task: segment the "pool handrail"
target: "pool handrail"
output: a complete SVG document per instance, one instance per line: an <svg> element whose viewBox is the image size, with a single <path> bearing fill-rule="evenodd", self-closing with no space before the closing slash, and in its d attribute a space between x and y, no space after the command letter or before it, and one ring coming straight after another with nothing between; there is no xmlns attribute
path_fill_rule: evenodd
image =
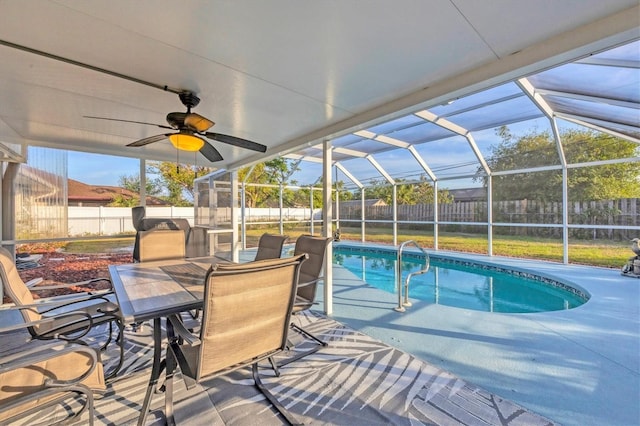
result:
<svg viewBox="0 0 640 426"><path fill-rule="evenodd" d="M408 240L399 245L397 252L396 275L396 288L398 295L398 306L394 308L395 311L400 312L405 312L405 306L411 306L411 302L409 300L409 282L412 277L416 275L420 275L428 272L430 265L430 258L428 253L414 240ZM403 301L402 268L402 264L401 260L404 247L409 244L414 245L425 257L425 267L421 270L409 273L405 281L404 288L404 299Z"/></svg>

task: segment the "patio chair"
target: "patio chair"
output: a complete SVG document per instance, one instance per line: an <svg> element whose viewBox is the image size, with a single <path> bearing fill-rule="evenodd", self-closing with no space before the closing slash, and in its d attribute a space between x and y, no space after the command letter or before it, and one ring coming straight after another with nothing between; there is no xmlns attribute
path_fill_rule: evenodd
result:
<svg viewBox="0 0 640 426"><path fill-rule="evenodd" d="M137 262L146 262L159 260L182 259L186 257L185 244L185 233L181 230L174 230L153 229L145 231L140 231L137 233L138 249Z"/></svg>
<svg viewBox="0 0 640 426"><path fill-rule="evenodd" d="M104 350L113 339L114 323L118 329L118 335L115 341L119 346L120 352L119 362L106 378L111 378L116 375L124 361L124 326L118 314L119 309L118 305L111 301L108 296L113 294L112 291L102 291L94 293L82 293L77 295L52 297L41 303L36 304L31 291L74 287L104 281L111 281L107 278L100 278L82 282L52 286L31 287L24 283L17 270L11 255L6 249L0 247L0 277L5 293L12 301L20 312L25 323L34 323L27 328L32 338L44 340L58 339L83 342L82 339L97 325L108 324L109 330L107 341L99 349ZM38 322L49 317L50 321Z"/></svg>
<svg viewBox="0 0 640 426"><path fill-rule="evenodd" d="M134 261L139 262L141 254L141 238L142 232L157 230L183 232L183 239L182 243L184 254L182 257L192 258L209 256L209 247L208 228L200 226L191 226L188 220L183 218L167 218L145 217L145 207L142 206L132 207L132 220L136 233L134 242L133 257Z"/></svg>
<svg viewBox="0 0 640 426"><path fill-rule="evenodd" d="M258 245L258 249L254 260L256 261L260 260L280 258L282 254L282 250L284 243L289 237L285 235L281 235L265 233L260 237Z"/></svg>
<svg viewBox="0 0 640 426"><path fill-rule="evenodd" d="M96 350L85 345L57 340L45 344L17 346L8 354L0 355L0 424L10 424L14 421L23 420L28 416L38 413L37 418L48 423L66 423L79 418L84 412L88 411L89 425L93 425L94 415L94 393L101 394L106 390L102 364ZM19 331L19 327L0 328L1 339L11 339L4 333L14 333ZM34 327L50 323L49 319L20 324L20 327ZM53 414L67 417L59 420ZM60 410L54 410L55 406L59 406Z"/></svg>
<svg viewBox="0 0 640 426"><path fill-rule="evenodd" d="M293 309L293 315L311 308L315 303L317 285L321 278L325 257L326 249L333 238L316 237L309 235L301 235L296 241L294 251L294 256L304 253L308 254L308 260L304 262L301 267L299 280L297 288L296 300ZM310 350L300 353L280 363L281 366L289 363L318 351L322 347L326 347L328 344L308 331L294 323L291 323L291 328L316 342L319 346Z"/></svg>
<svg viewBox="0 0 640 426"><path fill-rule="evenodd" d="M167 422L174 425L173 406L173 388L172 381L175 368L179 365L188 390L205 380L251 365L255 385L286 420L293 424L298 422L277 400L261 382L258 372L258 362L268 358L278 376L278 371L272 357L286 348L288 328L301 264L308 256L304 255L231 265L217 265L208 274L205 285L202 326L198 338L185 329L178 315L169 317L168 326L169 347L166 360L165 411Z"/></svg>

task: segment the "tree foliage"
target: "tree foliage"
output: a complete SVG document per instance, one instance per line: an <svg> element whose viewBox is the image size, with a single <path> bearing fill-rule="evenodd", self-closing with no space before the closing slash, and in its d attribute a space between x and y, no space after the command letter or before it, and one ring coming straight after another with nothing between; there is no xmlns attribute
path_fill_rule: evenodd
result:
<svg viewBox="0 0 640 426"><path fill-rule="evenodd" d="M147 168L146 194L161 199L174 206L180 207L189 206L193 206L194 196L194 181L196 177L210 173L211 169L206 167L185 165L171 162L150 162ZM119 177L119 185L137 194L140 192L140 175L125 175ZM139 205L139 197L130 198L119 195L114 198L110 206L130 207Z"/></svg>
<svg viewBox="0 0 640 426"><path fill-rule="evenodd" d="M298 185L297 181L291 180L291 176L300 169L298 161L282 158L277 158L254 166L252 172L250 167L239 169L238 175L241 182L245 181L250 170L251 173L246 183L275 185L278 187L271 187L247 185L245 189L245 198L247 207L279 207L279 185ZM283 207L309 206L312 191L314 208L321 208L323 204L322 195L322 178L316 183L313 190L306 186L299 189L283 188ZM334 187L338 188L341 200L351 199L352 194L344 189L344 182L335 182Z"/></svg>
<svg viewBox="0 0 640 426"><path fill-rule="evenodd" d="M411 205L427 203L432 203L434 199L434 185L428 181L425 176L422 175L419 182L409 182L402 179L397 179L396 199L399 205ZM393 200L393 187L386 180L374 180L366 190L366 198L371 199L382 199L388 204L392 204ZM438 190L438 203L449 203L453 202L453 197L448 190Z"/></svg>
<svg viewBox="0 0 640 426"><path fill-rule="evenodd" d="M568 169L568 193L570 201L596 200L640 197L640 172L636 163L620 163L598 166L574 168ZM491 147L491 155L487 162L492 171L516 170L560 164L560 157L554 138L548 131L542 132L531 131L518 139L504 125L496 133L502 139L498 144ZM571 164L633 157L638 155L639 151L638 145L629 141L589 130L566 130L559 135L567 163ZM496 176L492 178L494 201L527 199L545 201L562 201L562 174L561 169L537 172ZM487 178L482 178L486 186Z"/></svg>
<svg viewBox="0 0 640 426"><path fill-rule="evenodd" d="M194 198L194 182L195 178L209 173L211 169L206 167L187 165L182 164L178 165L172 162L150 162L147 170L147 174L157 175L163 187L163 195L158 197L165 200L174 206L193 206Z"/></svg>

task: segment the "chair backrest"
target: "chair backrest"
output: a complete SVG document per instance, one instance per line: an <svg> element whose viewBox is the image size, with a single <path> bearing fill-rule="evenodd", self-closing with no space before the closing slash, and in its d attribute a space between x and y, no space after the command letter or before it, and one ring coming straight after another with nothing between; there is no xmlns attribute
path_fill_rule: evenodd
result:
<svg viewBox="0 0 640 426"><path fill-rule="evenodd" d="M301 264L308 256L303 255L280 259L272 259L233 265L218 265L209 272L206 279L201 330L198 369L196 375L196 380L216 373L252 359L264 357L284 349L287 343L287 333Z"/></svg>
<svg viewBox="0 0 640 426"><path fill-rule="evenodd" d="M187 219L181 218L166 218L144 217L145 212L145 208L141 206L132 208L132 219L136 232L133 251L133 260L141 263L141 252L140 242L141 232L156 230L182 230L184 233L185 254L180 257L200 257L209 255L209 240L207 228L196 226L192 227ZM173 253L171 258L179 257Z"/></svg>
<svg viewBox="0 0 640 426"><path fill-rule="evenodd" d="M304 263L301 268L299 280L299 284L312 283L298 288L298 295L311 303L315 300L317 282L322 272L325 258L326 249L332 238L316 237L309 235L302 235L296 240L294 251L294 256L304 253L307 253L309 257Z"/></svg>
<svg viewBox="0 0 640 426"><path fill-rule="evenodd" d="M33 304L34 300L31 292L18 273L13 257L8 250L0 247L0 279L4 288L4 292L12 301L16 306L20 306ZM26 322L37 321L41 319L41 315L34 311L26 309L20 309L21 314Z"/></svg>
<svg viewBox="0 0 640 426"><path fill-rule="evenodd" d="M180 259L185 258L186 254L185 249L185 233L181 230L152 229L147 231L139 231L138 252L138 256L137 260L140 262L145 262L159 260Z"/></svg>
<svg viewBox="0 0 640 426"><path fill-rule="evenodd" d="M287 240L288 236L284 235L281 235L265 233L260 237L258 245L258 249L254 260L258 261L259 260L280 258L282 254L283 243Z"/></svg>

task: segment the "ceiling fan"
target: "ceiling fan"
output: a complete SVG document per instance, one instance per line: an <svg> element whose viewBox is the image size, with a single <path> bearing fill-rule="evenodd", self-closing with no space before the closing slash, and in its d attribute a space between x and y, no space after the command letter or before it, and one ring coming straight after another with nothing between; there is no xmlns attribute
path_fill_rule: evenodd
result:
<svg viewBox="0 0 640 426"><path fill-rule="evenodd" d="M216 148L203 138L242 148L265 153L267 146L244 139L228 135L210 132L206 131L213 126L214 122L196 113L192 113L191 109L199 104L200 100L193 92L184 91L178 94L183 106L187 107L187 112L171 112L165 117L169 126L158 124L121 119L90 116L83 116L87 118L151 125L164 129L177 130L177 132L160 134L141 139L126 145L130 147L139 147L164 140L168 138L176 149L188 151L198 151L211 162L221 161L223 158Z"/></svg>

